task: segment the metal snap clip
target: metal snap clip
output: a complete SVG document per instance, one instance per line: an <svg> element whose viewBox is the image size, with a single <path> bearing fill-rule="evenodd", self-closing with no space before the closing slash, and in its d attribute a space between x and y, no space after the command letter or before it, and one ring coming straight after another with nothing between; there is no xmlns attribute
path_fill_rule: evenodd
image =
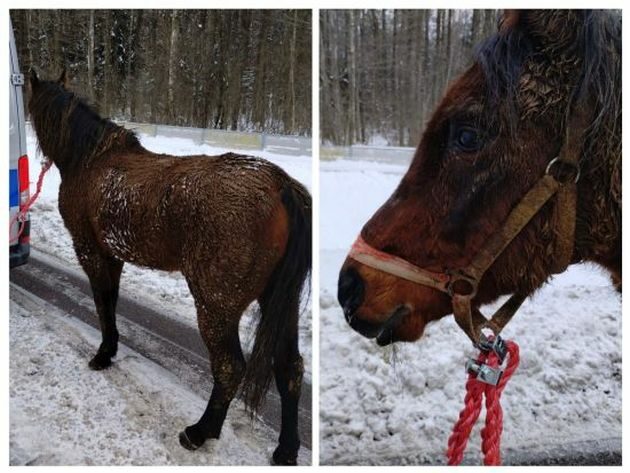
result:
<svg viewBox="0 0 630 473"><path fill-rule="evenodd" d="M471 374L475 375L475 378L480 381L490 385L496 386L499 382L503 373L503 370L499 368L494 368L487 365L483 363L479 363L475 360L471 358L466 363L466 371Z"/></svg>
<svg viewBox="0 0 630 473"><path fill-rule="evenodd" d="M482 332L480 335L480 339L477 345L478 349L486 353L493 352L497 355L499 359L499 363L503 363L508 353L507 346L504 340L498 335L492 338L486 337Z"/></svg>

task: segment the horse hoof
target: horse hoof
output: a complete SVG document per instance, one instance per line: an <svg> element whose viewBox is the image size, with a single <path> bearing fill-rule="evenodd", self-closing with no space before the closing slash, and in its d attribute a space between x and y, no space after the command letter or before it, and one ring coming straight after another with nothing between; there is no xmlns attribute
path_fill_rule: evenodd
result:
<svg viewBox="0 0 630 473"><path fill-rule="evenodd" d="M99 353L97 353L88 364L90 368L97 371L102 370L111 366L112 362L110 356Z"/></svg>
<svg viewBox="0 0 630 473"><path fill-rule="evenodd" d="M204 443L198 444L194 443L189 437L185 430L179 433L179 441L182 447L186 448L187 450L194 451L198 449Z"/></svg>
<svg viewBox="0 0 630 473"><path fill-rule="evenodd" d="M281 466L297 466L297 453L289 453L283 450L279 447L277 447L273 454L272 459L272 465Z"/></svg>

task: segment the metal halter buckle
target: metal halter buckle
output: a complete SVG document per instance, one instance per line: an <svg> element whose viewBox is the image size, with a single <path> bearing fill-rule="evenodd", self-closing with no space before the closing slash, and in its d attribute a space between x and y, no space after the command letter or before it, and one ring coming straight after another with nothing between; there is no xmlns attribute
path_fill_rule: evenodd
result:
<svg viewBox="0 0 630 473"><path fill-rule="evenodd" d="M472 358L467 361L466 366L466 371L471 374L475 375L476 379L480 381L494 386L498 385L499 382L503 373L503 370L499 368L495 368L491 367L486 364L478 362Z"/></svg>
<svg viewBox="0 0 630 473"><path fill-rule="evenodd" d="M564 179L557 175L552 174L552 170L555 164L559 164L569 166L573 168L575 172L575 177L573 183L577 183L580 177L580 166L576 163L572 163L562 160L557 156L549 162L546 168L545 173L546 175L550 175L560 183L565 184L569 182L569 180L565 178Z"/></svg>
<svg viewBox="0 0 630 473"><path fill-rule="evenodd" d="M477 344L477 348L482 351L487 353L494 352L498 356L500 365L504 361L507 355L507 346L502 338L498 335L491 339L487 338L483 333L481 333L479 343Z"/></svg>

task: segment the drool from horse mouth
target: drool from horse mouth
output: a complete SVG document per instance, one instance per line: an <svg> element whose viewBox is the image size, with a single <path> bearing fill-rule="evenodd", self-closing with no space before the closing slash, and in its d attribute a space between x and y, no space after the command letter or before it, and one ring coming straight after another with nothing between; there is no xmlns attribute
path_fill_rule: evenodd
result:
<svg viewBox="0 0 630 473"><path fill-rule="evenodd" d="M394 332L400 325L406 316L411 313L411 309L407 305L403 305L396 308L390 317L385 321L376 337L376 341L379 346L386 346L396 341L394 338Z"/></svg>

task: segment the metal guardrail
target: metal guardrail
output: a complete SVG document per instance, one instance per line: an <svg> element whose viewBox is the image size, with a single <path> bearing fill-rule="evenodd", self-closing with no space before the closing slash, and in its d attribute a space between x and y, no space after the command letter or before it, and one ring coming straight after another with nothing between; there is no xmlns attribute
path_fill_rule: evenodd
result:
<svg viewBox="0 0 630 473"><path fill-rule="evenodd" d="M322 145L320 148L320 160L333 160L340 159L372 161L394 164L408 165L411 161L415 152L415 148L405 147L393 147L371 146L360 145L344 146L334 146Z"/></svg>
<svg viewBox="0 0 630 473"><path fill-rule="evenodd" d="M163 125L122 121L117 123L126 128L148 135L190 139L199 144L205 144L218 147L234 147L241 149L262 150L278 154L293 155L312 155L312 141L310 137L285 135L275 135L260 133L249 133L223 130Z"/></svg>

